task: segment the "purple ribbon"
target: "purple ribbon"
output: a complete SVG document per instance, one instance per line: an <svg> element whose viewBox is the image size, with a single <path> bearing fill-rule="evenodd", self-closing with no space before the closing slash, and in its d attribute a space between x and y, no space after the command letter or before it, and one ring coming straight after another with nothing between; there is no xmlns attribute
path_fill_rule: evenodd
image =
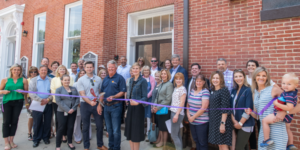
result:
<svg viewBox="0 0 300 150"><path fill-rule="evenodd" d="M273 98L271 101L269 101L265 107L258 113L254 111L251 111L258 115L262 115L264 112L264 111L268 109L278 97Z"/></svg>
<svg viewBox="0 0 300 150"><path fill-rule="evenodd" d="M247 108L211 108L203 109L201 108L197 109L186 107L173 106L167 105L158 104L144 101L132 99L137 102L143 104L156 106L161 107L175 108L188 109L197 111L200 110L240 110L249 109ZM56 94L50 93L38 92L28 91L20 90L16 90L14 91L26 93L40 94L49 95L58 96L71 97L86 98L93 99L98 97L81 96L74 95ZM277 99L278 98L274 98L265 106L259 114L253 111L255 113L259 115L263 114L263 113L273 102L273 101ZM114 99L112 100L125 101L130 101L131 99Z"/></svg>

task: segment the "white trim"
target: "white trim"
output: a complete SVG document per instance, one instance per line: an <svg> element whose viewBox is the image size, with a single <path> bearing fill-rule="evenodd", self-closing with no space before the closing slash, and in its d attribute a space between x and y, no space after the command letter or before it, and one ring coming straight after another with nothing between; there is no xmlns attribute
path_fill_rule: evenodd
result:
<svg viewBox="0 0 300 150"><path fill-rule="evenodd" d="M3 17L10 14L14 12L19 12L23 13L24 12L25 4L21 5L17 5L16 4L12 5L1 10L0 11L0 17Z"/></svg>
<svg viewBox="0 0 300 150"><path fill-rule="evenodd" d="M128 14L127 27L127 56L128 64L132 65L135 61L135 48L136 42L143 41L159 40L164 39L172 39L172 55L174 52L173 48L174 38L174 30L166 32L155 33L142 35L138 35L138 20L140 19L144 19L151 18L160 16L160 20L161 20L161 16L165 15L174 14L174 5L170 5L166 6L137 12L131 13ZM147 21L144 20L145 25ZM152 20L152 25L153 23L153 18ZM173 21L174 23L174 18ZM169 25L170 27L170 22ZM153 29L153 24L152 27Z"/></svg>
<svg viewBox="0 0 300 150"><path fill-rule="evenodd" d="M29 70L28 65L28 59L29 61L28 57L24 56L20 59L21 61L20 60L22 66L22 58L25 58L26 60L26 64L25 69L26 67L26 71L25 73L23 69L23 71L26 76L28 76L28 68Z"/></svg>
<svg viewBox="0 0 300 150"><path fill-rule="evenodd" d="M64 28L64 32L63 47L63 51L62 64L66 66L67 67L71 64L68 64L69 56L68 54L69 50L69 40L72 39L79 39L82 37L80 36L72 37L68 37L69 18L69 9L73 7L75 7L81 5L82 5L82 0L66 5L65 8L65 13Z"/></svg>
<svg viewBox="0 0 300 150"><path fill-rule="evenodd" d="M45 42L37 42L38 26L38 20L40 17L44 17L44 15L47 21L47 17L46 12L44 12L39 14L38 14L34 16L34 25L33 38L33 42L32 57L32 66L38 66L38 63L41 63L39 62L37 62L37 58L38 50L37 52L38 44L42 44ZM45 27L46 29L46 25L45 23Z"/></svg>

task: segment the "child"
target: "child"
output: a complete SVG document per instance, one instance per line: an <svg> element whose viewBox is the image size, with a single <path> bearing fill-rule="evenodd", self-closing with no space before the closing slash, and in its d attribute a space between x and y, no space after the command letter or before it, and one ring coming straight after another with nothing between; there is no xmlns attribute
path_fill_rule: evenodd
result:
<svg viewBox="0 0 300 150"><path fill-rule="evenodd" d="M274 109L275 107L274 114L267 115L262 121L263 131L264 135L264 139L263 143L260 144L261 147L264 147L274 143L269 137L270 135L270 129L269 125L274 123L273 121L276 115L277 111L282 111L280 110L287 111L287 112L292 110L297 103L297 94L298 90L297 89L299 80L297 76L293 73L288 73L283 76L282 81L282 89L285 91L281 94L279 99L274 101ZM288 135L288 145L287 149L288 149L292 150L297 149L293 144L293 135L290 129L290 124L293 118L293 114L287 114L285 117L284 122L286 122L286 127ZM283 103L286 102L286 104Z"/></svg>

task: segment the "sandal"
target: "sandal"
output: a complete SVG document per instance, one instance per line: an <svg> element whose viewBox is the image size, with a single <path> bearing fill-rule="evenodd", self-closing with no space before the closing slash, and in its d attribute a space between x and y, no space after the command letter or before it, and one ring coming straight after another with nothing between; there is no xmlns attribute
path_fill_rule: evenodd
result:
<svg viewBox="0 0 300 150"><path fill-rule="evenodd" d="M5 144L4 150L11 150L11 148L10 144Z"/></svg>
<svg viewBox="0 0 300 150"><path fill-rule="evenodd" d="M28 140L31 141L33 140L32 133L28 133Z"/></svg>
<svg viewBox="0 0 300 150"><path fill-rule="evenodd" d="M15 148L19 146L14 143L12 141L10 144L11 148Z"/></svg>

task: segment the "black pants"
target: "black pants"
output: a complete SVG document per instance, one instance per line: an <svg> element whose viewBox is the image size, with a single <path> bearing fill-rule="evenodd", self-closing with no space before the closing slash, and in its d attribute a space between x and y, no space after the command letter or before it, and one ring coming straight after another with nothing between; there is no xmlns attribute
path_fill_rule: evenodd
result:
<svg viewBox="0 0 300 150"><path fill-rule="evenodd" d="M74 125L77 113L75 110L72 114L68 114L67 116L64 116L64 112L60 112L58 111L57 113L58 127L56 141L56 147L60 147L61 145L62 138L64 131L67 131L67 137L68 143L72 143L73 132L74 130Z"/></svg>
<svg viewBox="0 0 300 150"><path fill-rule="evenodd" d="M260 130L260 120L257 120L257 128L254 126L253 132L252 133L249 139L250 147L252 149L257 149L257 145L256 132L256 128L258 130L258 134Z"/></svg>
<svg viewBox="0 0 300 150"><path fill-rule="evenodd" d="M13 100L8 102L4 104L3 105L4 112L3 113L3 127L2 125L3 138L6 138L10 136L15 136L15 135L17 128L20 114L23 107L23 101L25 100L21 99L23 100Z"/></svg>
<svg viewBox="0 0 300 150"><path fill-rule="evenodd" d="M57 111L58 105L56 103L52 103L53 112L55 113L53 113L55 117L55 125L56 133L57 135L58 127L57 115ZM63 131L63 136L67 136L67 131Z"/></svg>
<svg viewBox="0 0 300 150"><path fill-rule="evenodd" d="M34 132L33 137L33 142L40 142L41 139L45 140L49 140L51 129L52 111L52 105L50 104L46 104L45 108L43 112L35 111L33 110L32 112Z"/></svg>

